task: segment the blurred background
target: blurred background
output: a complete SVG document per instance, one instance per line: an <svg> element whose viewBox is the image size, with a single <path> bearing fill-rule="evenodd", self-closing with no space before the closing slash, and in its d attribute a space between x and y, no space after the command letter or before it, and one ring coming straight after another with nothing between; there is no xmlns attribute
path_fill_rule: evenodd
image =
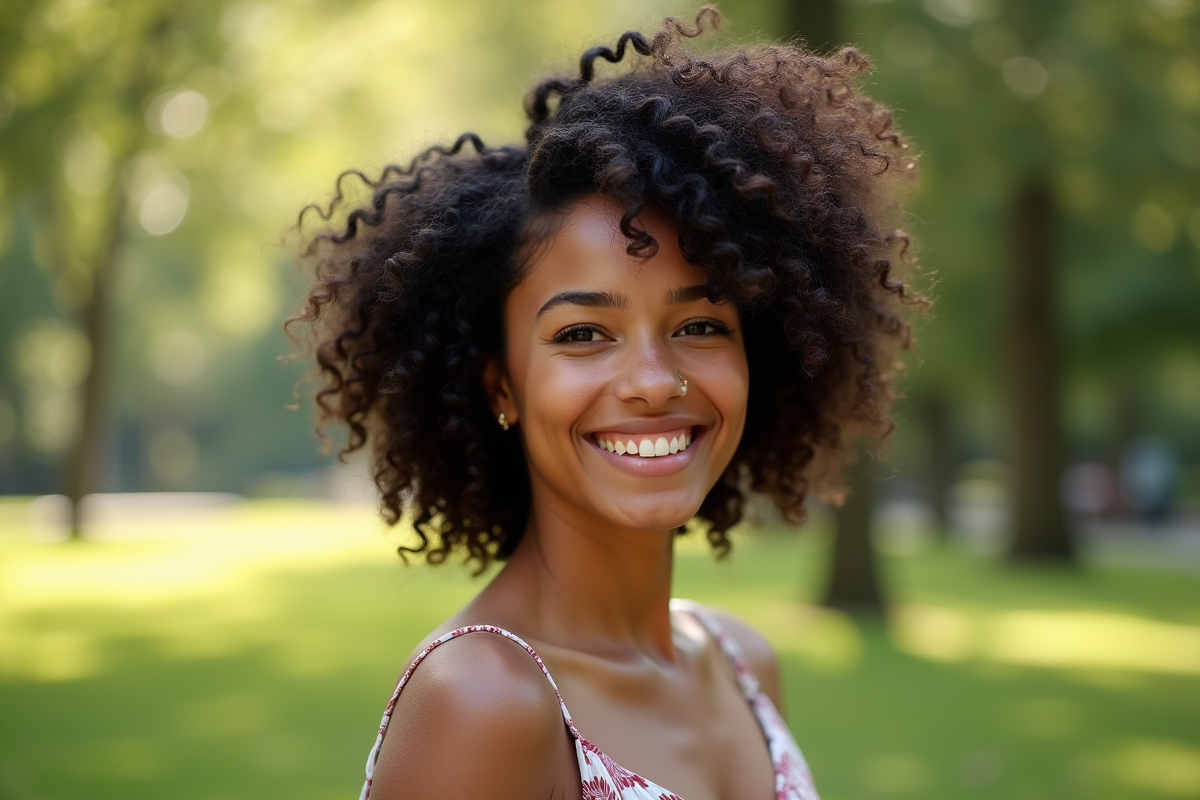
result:
<svg viewBox="0 0 1200 800"><path fill-rule="evenodd" d="M481 585L461 571L398 567L392 548L406 532L381 530L364 468L319 454L309 402L288 411L306 365L279 359L295 349L281 331L307 280L293 265L298 208L327 199L342 168L373 171L471 129L493 144L520 140L524 87L548 70L573 70L582 49L697 7L665 0L465 2L418 0L127 0L7 0L0 18L0 798L351 796L394 674L414 644ZM1182 0L735 0L719 4L727 26L706 45L801 37L820 50L854 42L876 63L864 89L891 107L921 156L909 230L919 241L920 285L937 296L935 315L920 320L885 458L853 469L851 500L790 531L756 507L728 563L714 564L699 542L682 539L677 594L727 606L765 629L782 655L790 720L826 798L1200 798L1200 2Z"/></svg>

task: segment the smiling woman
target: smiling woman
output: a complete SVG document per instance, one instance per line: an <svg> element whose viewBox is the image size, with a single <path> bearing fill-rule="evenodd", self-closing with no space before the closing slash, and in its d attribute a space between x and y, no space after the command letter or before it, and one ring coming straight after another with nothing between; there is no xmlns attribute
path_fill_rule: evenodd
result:
<svg viewBox="0 0 1200 800"><path fill-rule="evenodd" d="M368 763L363 798L618 798L622 800L816 798L804 760L781 718L776 661L764 638L731 616L670 598L673 539L694 521L722 556L749 491L766 493L789 521L801 521L807 492L829 486L855 432L886 432L894 349L909 340L900 305L918 301L892 273L908 240L894 228L894 187L913 167L887 113L852 86L868 62L852 49L826 59L790 46L769 45L698 57L681 46L719 16L704 8L692 29L670 18L650 40L634 32L584 54L579 77L549 77L529 92L527 144L490 149L469 133L373 180L353 172L374 194L361 208L338 195L305 250L317 273L305 307L289 324L308 324L323 385L316 394L322 424L339 420L350 428L346 452L370 446L386 519L411 518L420 543L400 550L439 563L458 551L479 565L507 562L485 589L416 648L391 698ZM611 79L595 78L595 59L620 62L631 47L643 61Z"/></svg>

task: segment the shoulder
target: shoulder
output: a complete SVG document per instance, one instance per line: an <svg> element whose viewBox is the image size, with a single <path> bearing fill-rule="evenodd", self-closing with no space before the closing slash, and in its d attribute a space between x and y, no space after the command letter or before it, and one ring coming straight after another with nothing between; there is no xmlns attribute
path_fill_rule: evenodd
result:
<svg viewBox="0 0 1200 800"><path fill-rule="evenodd" d="M727 611L717 608L705 607L709 614L717 620L728 634L735 639L746 657L763 690L782 713L783 707L779 662L775 650L765 637L742 619Z"/></svg>
<svg viewBox="0 0 1200 800"><path fill-rule="evenodd" d="M396 703L377 761L371 794L372 800L400 798L522 798L559 795L566 764L575 769L569 734L562 717L556 694L536 662L520 644L495 633L477 632L453 638L435 647L415 669Z"/></svg>

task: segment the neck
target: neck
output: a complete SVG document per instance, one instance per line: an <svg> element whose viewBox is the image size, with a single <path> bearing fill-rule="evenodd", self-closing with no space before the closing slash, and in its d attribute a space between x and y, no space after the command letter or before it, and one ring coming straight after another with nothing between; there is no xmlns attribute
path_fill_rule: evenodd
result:
<svg viewBox="0 0 1200 800"><path fill-rule="evenodd" d="M534 502L530 521L519 547L492 585L497 589L518 594L524 615L533 621L539 638L550 643L611 658L642 656L669 663L675 660L668 605L670 597L673 559L673 531L635 531L607 526L586 515L563 513Z"/></svg>

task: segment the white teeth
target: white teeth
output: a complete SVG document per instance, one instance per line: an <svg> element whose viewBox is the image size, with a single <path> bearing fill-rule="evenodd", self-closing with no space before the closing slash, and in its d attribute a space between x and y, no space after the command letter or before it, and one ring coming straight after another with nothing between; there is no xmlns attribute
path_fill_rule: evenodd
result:
<svg viewBox="0 0 1200 800"><path fill-rule="evenodd" d="M664 435L652 439L648 437L637 441L630 439L623 441L605 439L596 434L595 441L601 448L618 455L628 455L648 458L665 456L684 451L690 445L692 437L686 430L684 433L674 436L669 439Z"/></svg>

